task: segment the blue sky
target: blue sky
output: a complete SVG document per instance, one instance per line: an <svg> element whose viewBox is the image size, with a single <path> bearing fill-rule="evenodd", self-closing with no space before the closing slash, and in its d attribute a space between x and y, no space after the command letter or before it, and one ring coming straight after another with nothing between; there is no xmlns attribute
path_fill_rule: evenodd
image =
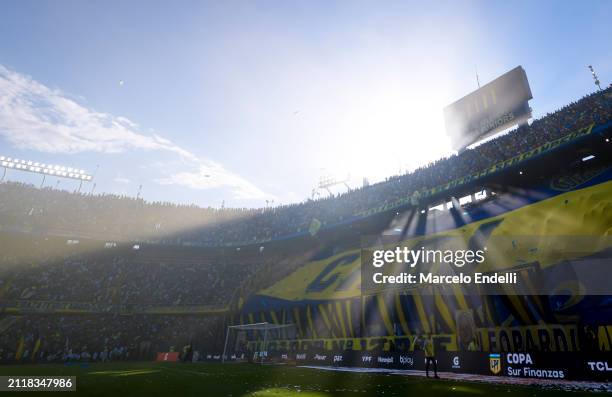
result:
<svg viewBox="0 0 612 397"><path fill-rule="evenodd" d="M538 117L595 90L586 66L593 63L604 86L612 82L612 60L610 49L612 2L606 1L458 1L442 2L306 1L51 1L5 0L0 7L0 155L83 168L95 173L96 191L136 196L140 184L143 198L211 206L264 206L267 199L276 204L303 201L323 174L350 179L350 186L360 186L364 176L373 182L452 153L445 133L441 108L476 88L475 65L482 84L520 64L526 69L534 97L530 104ZM9 171L8 179L40 183L40 177ZM59 188L75 189L75 181L60 181ZM56 180L48 177L47 186L56 186Z"/></svg>

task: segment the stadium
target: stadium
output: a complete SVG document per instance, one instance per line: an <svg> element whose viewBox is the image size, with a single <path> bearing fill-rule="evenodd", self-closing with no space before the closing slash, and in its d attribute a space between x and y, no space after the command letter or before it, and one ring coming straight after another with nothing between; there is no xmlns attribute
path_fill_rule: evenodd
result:
<svg viewBox="0 0 612 397"><path fill-rule="evenodd" d="M89 395L324 396L375 395L574 395L609 392L612 369L612 286L609 275L612 249L612 87L601 83L591 67L596 86L577 98L564 98L561 107L533 117L527 69L520 66L496 71L497 76L443 109L452 154L375 182L289 204L260 207L207 206L148 200L140 185L136 196L93 191L104 177L77 167L55 166L64 160L51 150L50 160L23 159L19 146L2 142L0 197L0 373L2 392L28 395L44 388ZM0 93L9 99L16 71L0 66ZM343 180L322 178L318 190L328 190L348 183ZM0 130L12 130L8 114L0 109ZM411 253L402 264L399 252Z"/></svg>

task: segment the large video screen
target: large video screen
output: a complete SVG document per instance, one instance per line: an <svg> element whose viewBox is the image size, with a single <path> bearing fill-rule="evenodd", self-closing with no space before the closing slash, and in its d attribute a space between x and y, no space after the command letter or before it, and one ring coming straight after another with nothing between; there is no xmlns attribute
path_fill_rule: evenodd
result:
<svg viewBox="0 0 612 397"><path fill-rule="evenodd" d="M459 149L474 143L486 135L513 125L529 116L530 110L528 103L532 96L525 71L520 65L475 91L444 108L444 114L447 133L451 138L454 149Z"/></svg>

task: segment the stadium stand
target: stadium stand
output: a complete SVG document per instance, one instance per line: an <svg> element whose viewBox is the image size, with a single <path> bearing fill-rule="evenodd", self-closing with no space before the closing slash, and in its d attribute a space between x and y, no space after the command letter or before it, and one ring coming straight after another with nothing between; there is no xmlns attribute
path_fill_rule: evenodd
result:
<svg viewBox="0 0 612 397"><path fill-rule="evenodd" d="M79 235L87 237L116 241L123 240L148 240L173 243L178 242L208 246L251 244L306 234L313 219L317 219L326 227L356 219L379 208L385 208L414 194L443 185L469 174L480 171L590 125L604 125L612 120L612 87L585 97L525 126L460 154L438 160L407 174L389 178L385 181L338 195L304 203L262 209L208 208L175 205L171 203L148 203L141 199L110 195L75 194L50 188L42 189L16 183L0 184L0 193L5 199L0 206L0 221L5 226L20 230L35 230L42 233Z"/></svg>
<svg viewBox="0 0 612 397"><path fill-rule="evenodd" d="M451 182L475 173L485 173L493 167L542 146L560 149L562 144L580 145L564 138L577 131L609 133L612 117L612 87L590 95L532 123L462 153L435 162L404 175L390 177L386 181L329 198L267 209L219 209L146 202L138 199L108 195L88 195L7 182L0 184L0 240L4 247L0 261L0 362L90 361L152 359L157 351L181 351L185 345L197 347L201 352L220 352L225 324L274 321L276 305L283 298L291 303L279 311L313 323L298 332L301 339L338 339L342 337L406 337L426 331L422 312L413 320L392 313L390 321L381 313L375 324L341 327L324 314L311 315L311 306L290 295L301 288L317 295L317 305L332 305L324 291L334 279L329 273L338 263L324 261L360 247L360 235L382 233L392 220L414 206L422 208L453 195ZM553 172L603 175L610 165L604 156L603 163L552 165L545 171L547 184ZM583 349L597 350L597 326L606 326L607 318L594 316L576 324ZM508 195L500 194L465 206L465 212L476 217L492 208L507 210ZM520 326L533 326L549 321L549 312L543 309L534 315L511 312ZM353 285L342 290L347 313L365 307L352 302L359 290ZM512 187L526 189L542 185L544 178L518 180ZM478 324L482 328L500 326L504 318L486 318ZM458 347L455 339L455 349L492 351L481 342ZM455 319L445 318L447 329L436 332L456 335ZM570 317L575 315L562 302L553 312ZM439 227L457 214L433 215ZM412 304L406 296L398 298L397 313ZM314 218L324 226L316 234L309 231ZM484 185L469 180L465 193ZM385 305L375 298L366 304L380 309ZM309 347L313 351L325 348L325 343ZM602 192L597 191L581 199L587 200ZM536 298L527 305L540 305ZM596 215L605 220L605 210ZM437 311L445 303L436 302ZM546 169L539 159L538 168ZM435 188L435 194L425 194Z"/></svg>

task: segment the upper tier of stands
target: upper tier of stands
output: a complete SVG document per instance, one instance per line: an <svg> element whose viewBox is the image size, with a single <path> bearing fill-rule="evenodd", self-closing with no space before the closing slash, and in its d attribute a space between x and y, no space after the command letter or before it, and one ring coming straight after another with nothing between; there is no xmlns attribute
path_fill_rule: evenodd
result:
<svg viewBox="0 0 612 397"><path fill-rule="evenodd" d="M230 208L218 209L158 202L149 202L124 196L79 194L11 182L0 184L0 223L4 228L45 233L75 235L110 240L172 240L210 246L248 244L262 242L307 232L314 218L327 226L359 217L375 208L381 208L419 192L448 183L468 174L480 171L589 125L601 126L612 121L612 86L604 90L591 94L535 121L529 126L523 126L504 135L456 155L438 160L407 174L390 177L385 181L335 196L302 203L263 209Z"/></svg>

